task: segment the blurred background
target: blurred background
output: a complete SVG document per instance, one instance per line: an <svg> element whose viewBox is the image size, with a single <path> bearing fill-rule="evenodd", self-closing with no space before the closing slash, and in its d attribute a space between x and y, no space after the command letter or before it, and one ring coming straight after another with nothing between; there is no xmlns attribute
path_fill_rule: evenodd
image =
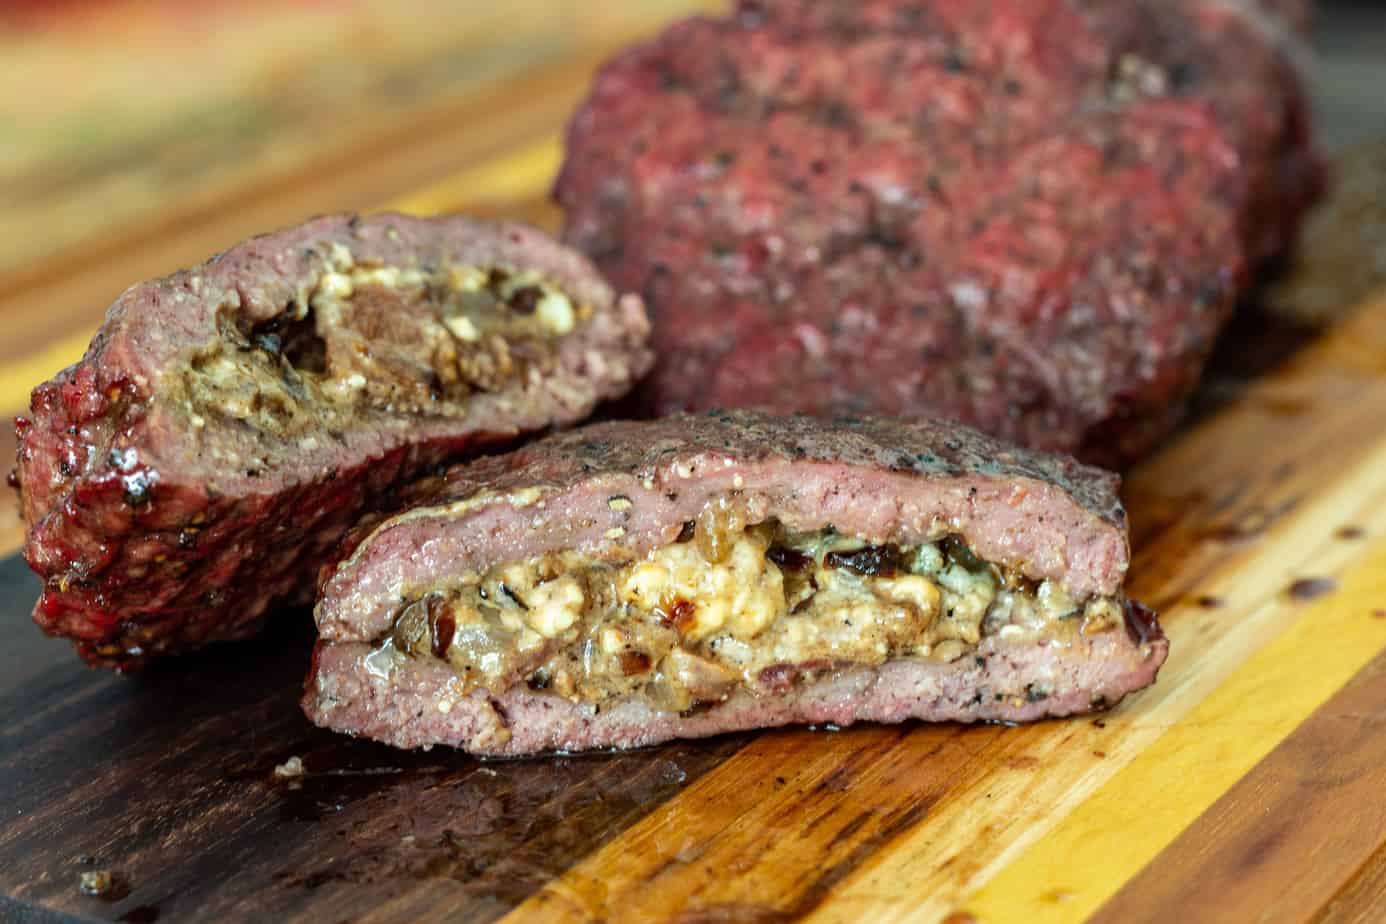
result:
<svg viewBox="0 0 1386 924"><path fill-rule="evenodd" d="M328 211L394 206L424 211L466 208L484 214L504 213L551 226L557 220L545 197L560 156L559 132L598 63L616 49L684 14L730 6L722 0L413 0L0 0L0 418L22 411L30 387L79 357L106 307L127 284L194 263L246 236ZM1386 156L1386 5L1376 0L1324 0L1314 78L1323 145L1335 155L1354 192L1348 202L1330 202L1323 219L1309 227L1316 263L1271 299L1319 320L1345 301L1342 291L1326 292L1324 279L1362 291L1386 278ZM11 505L0 503L0 548L18 531ZM0 460L14 451L8 427L0 428Z"/></svg>
<svg viewBox="0 0 1386 924"><path fill-rule="evenodd" d="M593 66L615 48L702 4L688 0L628 0L618 3L572 3L561 0L420 0L408 3L379 0L7 0L0 9L0 317L0 368L26 359L22 371L32 384L73 358L68 340L37 356L20 333L40 320L67 333L89 326L123 285L200 259L244 236L323 211L372 208L505 153L523 175L474 178L471 191L485 200L515 198L556 161L555 132L582 93Z"/></svg>
<svg viewBox="0 0 1386 924"><path fill-rule="evenodd" d="M628 0L578 3L567 0L34 0L0 0L0 421L24 410L33 386L80 357L110 302L128 285L200 261L240 239L324 212L394 206L423 211L466 208L553 224L545 196L560 155L559 132L601 59L682 14L724 6L709 0ZM18 546L20 527L10 492L0 490L0 555ZM0 467L7 471L15 448L9 425L0 426Z"/></svg>
<svg viewBox="0 0 1386 924"><path fill-rule="evenodd" d="M561 0L422 0L406 3L378 0L14 0L0 4L0 110L0 186L5 192L0 222L0 272L40 276L59 255L109 248L136 227L181 223L243 204L246 197L277 198L281 214L294 215L299 204L322 209L378 205L382 198L445 176L458 166L550 131L577 99L592 64L611 49L690 9L717 5L683 0L572 3Z"/></svg>

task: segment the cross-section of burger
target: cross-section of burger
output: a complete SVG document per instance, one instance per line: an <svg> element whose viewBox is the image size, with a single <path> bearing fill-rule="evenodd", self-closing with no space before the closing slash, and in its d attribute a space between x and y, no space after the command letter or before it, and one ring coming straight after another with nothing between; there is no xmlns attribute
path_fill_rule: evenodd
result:
<svg viewBox="0 0 1386 924"><path fill-rule="evenodd" d="M488 458L413 485L404 512L365 523L346 543L343 560L325 576L317 613L321 637L303 705L312 719L324 726L406 747L445 744L494 755L648 745L673 738L784 724L906 720L1023 721L1105 708L1152 681L1168 650L1152 614L1122 595L1129 548L1114 476L1066 458L1016 449L952 422L816 419L721 411L640 423L608 422L544 439L509 455Z"/></svg>

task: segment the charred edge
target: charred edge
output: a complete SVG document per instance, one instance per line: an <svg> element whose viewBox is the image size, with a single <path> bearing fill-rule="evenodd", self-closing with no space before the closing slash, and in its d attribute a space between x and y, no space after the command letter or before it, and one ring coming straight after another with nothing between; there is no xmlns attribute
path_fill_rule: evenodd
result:
<svg viewBox="0 0 1386 924"><path fill-rule="evenodd" d="M32 424L30 420L23 416L17 416L12 421L13 431L15 436L17 451L22 455L25 437ZM22 494L22 490L19 470L17 466L9 471L6 480L7 485Z"/></svg>

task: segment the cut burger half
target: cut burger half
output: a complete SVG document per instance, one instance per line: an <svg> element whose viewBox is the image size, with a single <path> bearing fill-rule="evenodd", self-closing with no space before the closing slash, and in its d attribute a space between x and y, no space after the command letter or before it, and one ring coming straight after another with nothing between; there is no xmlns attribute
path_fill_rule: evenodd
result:
<svg viewBox="0 0 1386 924"><path fill-rule="evenodd" d="M48 633L74 638L83 657L94 663L129 669L147 659L253 633L272 603L310 601L317 570L360 514L386 502L394 487L441 463L543 428L580 421L599 401L624 394L651 363L643 305L637 295L618 296L583 257L528 227L451 217L428 219L384 214L328 217L240 244L196 268L134 286L116 300L83 360L34 390L29 417L18 421L17 485L27 526L26 558L45 583L34 617Z"/></svg>
<svg viewBox="0 0 1386 924"><path fill-rule="evenodd" d="M1025 721L1105 708L1152 682L1169 648L1151 613L1122 595L1129 548L1114 476L1063 457L1019 450L948 421L813 420L721 411L639 423L611 422L553 436L508 455L485 459L412 486L404 512L359 527L339 564L326 573L317 610L320 637L304 699L305 712L319 725L405 747L447 744L488 756L642 746L678 738L784 724L906 720Z"/></svg>

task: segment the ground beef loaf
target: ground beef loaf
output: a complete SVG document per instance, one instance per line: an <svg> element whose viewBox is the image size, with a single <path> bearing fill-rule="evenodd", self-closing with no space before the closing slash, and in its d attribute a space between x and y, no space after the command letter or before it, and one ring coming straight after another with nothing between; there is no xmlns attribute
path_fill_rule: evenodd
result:
<svg viewBox="0 0 1386 924"><path fill-rule="evenodd" d="M343 559L325 572L317 612L320 637L303 704L310 718L323 726L408 747L446 744L495 755L646 745L673 738L797 722L924 719L1021 721L1104 708L1152 681L1168 650L1152 615L1121 594L1129 553L1115 476L1065 458L1016 449L954 423L772 417L745 410L641 422L609 422L572 431L423 480L407 490L402 513L366 519L343 543Z"/></svg>
<svg viewBox="0 0 1386 924"><path fill-rule="evenodd" d="M126 668L150 656L250 634L272 602L310 600L316 570L350 525L401 481L462 453L586 416L598 401L621 395L649 365L648 326L638 295L617 296L584 258L526 227L386 214L368 218L332 217L246 242L194 269L133 287L117 300L83 360L34 390L29 418L18 420L19 464L14 476L28 527L26 558L45 581L34 619L48 632L73 638L84 658Z"/></svg>
<svg viewBox="0 0 1386 924"><path fill-rule="evenodd" d="M645 412L732 406L817 413L942 414L1028 445L1119 464L1147 450L1171 425L1254 266L1284 250L1320 176L1309 139L1305 94L1289 51L1307 14L1305 3L1244 0L759 0L745 0L730 18L688 20L607 64L569 130L567 157L554 194L567 211L566 239L591 255L615 283L643 292L652 311L659 364L643 392Z"/></svg>

